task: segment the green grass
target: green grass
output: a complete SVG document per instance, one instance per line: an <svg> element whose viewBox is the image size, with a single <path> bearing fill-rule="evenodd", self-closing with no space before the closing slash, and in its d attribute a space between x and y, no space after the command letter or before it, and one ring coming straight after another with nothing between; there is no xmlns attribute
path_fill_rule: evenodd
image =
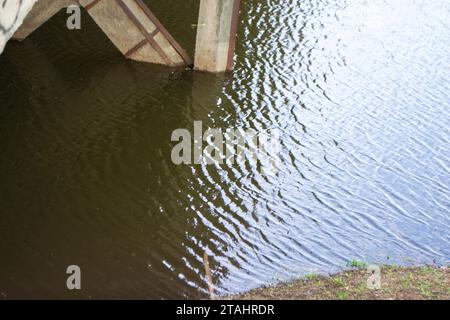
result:
<svg viewBox="0 0 450 320"><path fill-rule="evenodd" d="M363 282L361 283L360 283L356 289L357 294L360 295L364 294L365 293L367 289L367 284Z"/></svg>
<svg viewBox="0 0 450 320"><path fill-rule="evenodd" d="M340 293L339 291L337 295L340 300L347 300L349 296L350 295L346 292L342 291Z"/></svg>
<svg viewBox="0 0 450 320"><path fill-rule="evenodd" d="M345 284L342 278L342 277L338 276L340 277L333 277L331 280L334 285L339 287L343 287Z"/></svg>
<svg viewBox="0 0 450 320"><path fill-rule="evenodd" d="M319 276L317 274L313 273L308 273L310 274L306 274L304 277L305 280L313 280L318 278Z"/></svg>
<svg viewBox="0 0 450 320"><path fill-rule="evenodd" d="M347 262L347 266L352 268L363 269L368 267L368 264L364 262L358 260L354 260L354 259Z"/></svg>

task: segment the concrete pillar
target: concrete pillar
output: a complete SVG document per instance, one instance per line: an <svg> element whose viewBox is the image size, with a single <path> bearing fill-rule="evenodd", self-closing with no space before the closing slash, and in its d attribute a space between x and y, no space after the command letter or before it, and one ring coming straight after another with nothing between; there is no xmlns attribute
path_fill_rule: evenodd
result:
<svg viewBox="0 0 450 320"><path fill-rule="evenodd" d="M195 60L195 69L200 71L215 72L221 72L233 70L233 61L238 23L240 0L201 0L198 24Z"/></svg>
<svg viewBox="0 0 450 320"><path fill-rule="evenodd" d="M138 61L175 66L193 63L187 54L154 15L142 0L39 0L34 7L19 30L13 35L17 39L24 39L48 20L59 11L67 6L80 3L90 15L112 42L127 58Z"/></svg>

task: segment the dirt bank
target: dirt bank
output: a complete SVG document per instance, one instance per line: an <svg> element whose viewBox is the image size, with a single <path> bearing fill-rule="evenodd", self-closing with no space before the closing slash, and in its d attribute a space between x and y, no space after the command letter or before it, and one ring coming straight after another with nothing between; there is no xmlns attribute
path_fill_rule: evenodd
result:
<svg viewBox="0 0 450 320"><path fill-rule="evenodd" d="M339 274L327 276L321 276L313 274L308 275L301 279L291 282L269 287L259 288L243 294L232 297L232 299L255 299L259 300L272 299L284 299L288 300L293 299L312 300L321 299L340 299L344 300L351 299L381 299L385 300L390 299L409 299L407 300L439 299L450 300L450 270L448 267L440 268L430 266L405 268L404 267L385 266L381 268L381 288L376 290L372 289L368 289L367 284L368 274L366 268L356 268Z"/></svg>

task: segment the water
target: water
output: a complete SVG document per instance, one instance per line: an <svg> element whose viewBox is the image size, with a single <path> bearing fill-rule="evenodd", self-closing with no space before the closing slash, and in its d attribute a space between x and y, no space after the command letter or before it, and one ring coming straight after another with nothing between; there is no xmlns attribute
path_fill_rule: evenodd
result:
<svg viewBox="0 0 450 320"><path fill-rule="evenodd" d="M448 0L369 0L316 0L302 1L255 0L243 2L235 71L232 75L211 75L125 61L87 16L83 15L81 32L64 31L65 16L63 12L22 43L10 43L0 59L0 169L0 296L8 298L207 298L207 287L203 264L203 251L209 253L214 283L219 294L230 294L312 272L333 272L342 269L350 258L377 263L448 263L450 256L449 240L450 102L450 4ZM279 173L265 176L248 163L231 166L175 166L171 161L171 132L178 128L192 129L194 120L201 120L206 128L280 129L282 146ZM193 54L198 1L148 1L155 12L184 47ZM66 289L66 266L75 264L82 268L82 291L70 292Z"/></svg>

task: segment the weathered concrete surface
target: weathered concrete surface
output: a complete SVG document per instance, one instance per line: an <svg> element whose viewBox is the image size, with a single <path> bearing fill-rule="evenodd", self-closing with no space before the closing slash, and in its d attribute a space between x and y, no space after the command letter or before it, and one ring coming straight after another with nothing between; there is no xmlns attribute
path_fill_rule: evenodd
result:
<svg viewBox="0 0 450 320"><path fill-rule="evenodd" d="M1 1L0 6L0 53L2 53L5 45L8 40L12 37L18 28L19 28L37 0L9 0L7 1Z"/></svg>
<svg viewBox="0 0 450 320"><path fill-rule="evenodd" d="M197 36L195 59L195 70L214 72L221 72L233 69L233 58L235 47L235 42L238 23L238 19L240 0L201 0L200 7Z"/></svg>
<svg viewBox="0 0 450 320"><path fill-rule="evenodd" d="M172 66L187 64L192 64L191 60L187 54L169 33L149 9L142 0L39 0L14 36L18 40L24 39L62 9L72 5L82 5L89 14L113 43L127 58L139 61Z"/></svg>

